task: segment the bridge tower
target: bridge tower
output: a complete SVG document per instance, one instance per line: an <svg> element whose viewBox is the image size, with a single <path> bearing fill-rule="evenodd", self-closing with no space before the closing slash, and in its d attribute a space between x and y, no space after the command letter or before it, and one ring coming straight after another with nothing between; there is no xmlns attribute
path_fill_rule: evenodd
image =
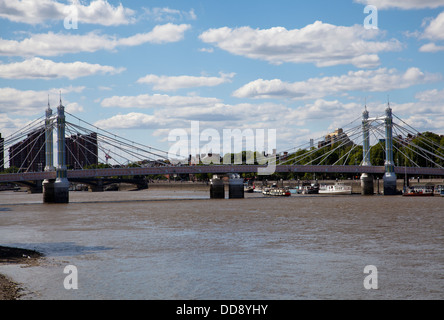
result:
<svg viewBox="0 0 444 320"><path fill-rule="evenodd" d="M52 109L50 108L49 97L48 95L48 107L46 111L45 128L45 159L46 165L44 170L47 172L54 171L55 169L53 163L53 129L51 121L52 113ZM45 179L42 184L43 190L43 203L55 203L54 196L54 185L55 179Z"/></svg>
<svg viewBox="0 0 444 320"><path fill-rule="evenodd" d="M53 130L51 116L52 118L52 109L50 108L49 97L48 98L48 107L46 111L45 128L45 158L46 162L45 171L53 171L55 170L53 160Z"/></svg>
<svg viewBox="0 0 444 320"><path fill-rule="evenodd" d="M58 165L56 171L55 192L55 203L69 203L69 183L67 177L66 155L65 140L65 119L64 106L62 105L61 94L60 97L60 103L57 109L57 133L58 161Z"/></svg>
<svg viewBox="0 0 444 320"><path fill-rule="evenodd" d="M385 142L386 151L385 168L385 173L383 178L384 186L384 195L394 195L397 193L396 182L397 180L394 168L393 153L393 132L392 134L393 126L393 121L392 110L390 106L389 101L387 107L385 111L385 135L386 133Z"/></svg>
<svg viewBox="0 0 444 320"><path fill-rule="evenodd" d="M362 166L371 166L370 157L370 144L369 123L368 116L369 114L367 110L367 104L363 113L362 114L362 133L363 137L362 150ZM364 172L361 176L361 195L372 195L375 193L373 183L373 175Z"/></svg>
<svg viewBox="0 0 444 320"><path fill-rule="evenodd" d="M56 180L45 180L44 187L44 203L69 203L69 182L67 178L66 156L65 145L65 117L64 108L60 95L60 103L57 109L57 144L58 164L56 170ZM52 113L48 103L48 108L46 114L45 127L46 125L46 157L47 165L44 170L50 171L54 170L53 164L52 139L52 132L50 120Z"/></svg>
<svg viewBox="0 0 444 320"><path fill-rule="evenodd" d="M369 123L369 113L365 105L365 110L363 113L362 123L363 137L363 161L362 166L371 166L370 155L370 146ZM364 172L361 176L361 195L373 195L374 193L373 175Z"/></svg>

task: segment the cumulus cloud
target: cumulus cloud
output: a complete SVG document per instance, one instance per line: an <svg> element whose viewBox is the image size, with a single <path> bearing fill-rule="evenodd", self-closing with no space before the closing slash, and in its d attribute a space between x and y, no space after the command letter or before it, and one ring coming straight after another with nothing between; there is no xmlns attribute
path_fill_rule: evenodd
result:
<svg viewBox="0 0 444 320"><path fill-rule="evenodd" d="M437 45L434 43L429 43L420 47L419 51L422 52L426 52L433 53L441 51L444 51L444 46Z"/></svg>
<svg viewBox="0 0 444 320"><path fill-rule="evenodd" d="M403 9L415 9L432 8L436 8L444 6L443 0L355 0L355 2L360 3L367 5L373 5L380 9L396 8Z"/></svg>
<svg viewBox="0 0 444 320"><path fill-rule="evenodd" d="M72 92L78 93L83 91L85 87L54 88L46 91L24 90L20 90L13 88L7 87L5 88L0 88L0 100L1 112L30 116L38 114L44 114L44 111L48 103L48 93L50 96L50 101L51 105L58 105L60 91L63 95ZM65 99L63 99L63 103L67 111L79 112L83 111L83 107L76 102L72 103Z"/></svg>
<svg viewBox="0 0 444 320"><path fill-rule="evenodd" d="M123 115L117 115L96 123L97 126L108 129L133 128L137 128L144 127L148 128L159 127L174 128L183 125L189 124L189 121L199 121L203 124L210 124L212 127L225 126L229 124L239 127L244 126L247 122L250 127L258 123L268 123L268 125L274 125L278 121L282 122L282 114L286 114L290 113L291 109L283 105L266 103L262 104L242 104L232 105L219 102L208 103L205 108L193 105L183 106L179 109L176 105L154 110L154 115L147 115L143 113L133 112Z"/></svg>
<svg viewBox="0 0 444 320"><path fill-rule="evenodd" d="M224 83L231 82L232 78L234 77L235 73L226 74L224 73L220 73L220 77L211 77L201 76L201 77L182 75L184 76L161 76L150 74L137 80L137 82L140 83L152 84L154 90L168 91L172 91L184 88L205 87L211 87L220 85Z"/></svg>
<svg viewBox="0 0 444 320"><path fill-rule="evenodd" d="M437 44L436 42L444 41L444 12L442 12L435 18L425 19L423 23L424 30L422 32L416 31L410 34L415 37L419 40L427 40L432 41L421 46L419 50L421 52L435 53L437 52L444 51L444 44Z"/></svg>
<svg viewBox="0 0 444 320"><path fill-rule="evenodd" d="M79 61L70 63L54 62L50 60L46 60L39 58L32 58L21 62L6 64L0 64L0 78L9 79L43 79L66 78L71 79L98 74L116 74L125 70L125 68L115 68L111 66L104 66L97 64L91 64Z"/></svg>
<svg viewBox="0 0 444 320"><path fill-rule="evenodd" d="M141 113L137 113L133 112L125 115L119 115L113 116L107 119L103 119L96 122L94 125L100 128L105 129L131 129L148 128L155 129L160 127L160 123L158 121L154 116Z"/></svg>
<svg viewBox="0 0 444 320"><path fill-rule="evenodd" d="M435 40L444 40L444 12L442 12L435 18L430 21L424 31L423 37L428 39Z"/></svg>
<svg viewBox="0 0 444 320"><path fill-rule="evenodd" d="M146 108L169 107L180 107L193 106L202 107L214 105L216 103L220 102L220 100L216 98L210 98L195 96L173 96L157 94L152 95L146 94L142 95L134 96L115 96L104 99L101 103L102 108L103 107L137 108Z"/></svg>
<svg viewBox="0 0 444 320"><path fill-rule="evenodd" d="M44 23L49 20L62 20L75 14L79 23L97 24L107 26L127 25L135 21L134 15L135 11L125 7L121 4L114 6L110 4L105 0L94 0L90 2L88 6L82 4L77 0L72 0L70 4L61 3L53 0L0 0L0 17L15 22L30 24L34 25Z"/></svg>
<svg viewBox="0 0 444 320"><path fill-rule="evenodd" d="M282 27L275 27L268 29L254 29L250 27L229 28L225 27L205 31L199 37L203 42L213 44L218 47L233 54L255 59L264 60L274 64L280 64L285 62L296 63L313 63L319 67L349 64L363 68L374 67L380 64L378 53L388 51L400 50L402 47L399 41L394 39L387 41L377 41L384 34L379 30L367 30L361 24L349 27L333 25L317 21L300 29L288 30Z"/></svg>
<svg viewBox="0 0 444 320"><path fill-rule="evenodd" d="M85 35L57 33L49 32L45 34L34 34L27 38L20 41L0 39L0 55L9 56L55 56L83 52L95 52L101 50L113 50L121 46L137 46L146 43L160 44L179 41L183 39L185 33L191 26L184 24L178 25L167 23L169 24L155 26L152 31L145 33L141 33L125 38L117 38L116 36L104 35L95 32L91 32Z"/></svg>
<svg viewBox="0 0 444 320"><path fill-rule="evenodd" d="M444 102L444 90L432 89L433 90L428 90L420 92L415 95L415 98L422 102Z"/></svg>
<svg viewBox="0 0 444 320"><path fill-rule="evenodd" d="M273 98L310 99L321 98L330 94L339 94L351 91L383 92L398 89L408 88L414 85L433 82L441 79L441 75L424 73L420 69L412 67L407 70L403 73L395 69L382 68L375 70L367 70L351 71L344 75L319 78L312 78L305 81L291 83L283 81L279 79L267 80L259 79L251 82L241 87L232 94L239 98Z"/></svg>

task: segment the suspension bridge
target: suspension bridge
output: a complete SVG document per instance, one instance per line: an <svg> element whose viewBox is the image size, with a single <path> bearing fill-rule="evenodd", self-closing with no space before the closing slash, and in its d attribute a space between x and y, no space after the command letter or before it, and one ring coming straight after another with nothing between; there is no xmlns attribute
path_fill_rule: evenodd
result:
<svg viewBox="0 0 444 320"><path fill-rule="evenodd" d="M362 195L374 195L373 184L375 175L383 175L384 195L393 195L397 193L396 186L397 175L413 175L444 176L444 146L417 131L393 113L389 103L384 114L371 118L366 106L362 114L342 131L330 136L317 139L317 148L312 140L310 145L297 146L282 152L285 156L270 157L266 166L252 163L209 164L173 163L168 152L120 137L106 130L101 129L65 111L61 98L55 114L48 104L45 114L18 131L4 138L0 138L0 183L13 183L25 185L32 190L42 190L44 203L68 203L70 182L82 182L88 184L97 191L103 190L103 184L117 181L130 182L141 188L147 188L145 176L156 175L209 174L230 176L230 188L242 188L241 197L243 197L243 185L238 175L242 173L257 173L272 165L275 173L318 173L325 174L340 173L361 175ZM376 146L382 148L385 154L384 165L371 165L371 150ZM350 164L350 156L362 147L362 159L360 163ZM403 157L403 165L395 164L394 151ZM348 151L338 156L337 151L348 146ZM418 158L425 159L427 166L416 163ZM15 169L8 173L6 163ZM56 130L57 143L56 148L53 141ZM107 164L102 168L97 168L98 163ZM53 162L55 152L57 156L57 165ZM217 179L213 179L212 184L218 184ZM371 140L377 141L371 146Z"/></svg>

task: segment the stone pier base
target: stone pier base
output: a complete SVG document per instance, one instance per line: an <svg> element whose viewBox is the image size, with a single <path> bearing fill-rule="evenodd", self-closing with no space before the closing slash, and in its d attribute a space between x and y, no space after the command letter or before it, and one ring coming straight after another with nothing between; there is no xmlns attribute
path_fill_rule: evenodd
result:
<svg viewBox="0 0 444 320"><path fill-rule="evenodd" d="M213 199L225 199L225 191L224 184L223 180L217 177L213 177L213 179L211 179L210 194L210 198Z"/></svg>
<svg viewBox="0 0 444 320"><path fill-rule="evenodd" d="M361 176L361 194L364 195L374 195L374 184L373 177L371 174L363 173Z"/></svg>
<svg viewBox="0 0 444 320"><path fill-rule="evenodd" d="M396 174L394 173L386 172L383 178L384 186L384 195L394 195L398 194L397 189L397 181Z"/></svg>
<svg viewBox="0 0 444 320"><path fill-rule="evenodd" d="M43 203L69 203L69 183L67 179L59 179L55 180L44 180L43 185Z"/></svg>
<svg viewBox="0 0 444 320"><path fill-rule="evenodd" d="M229 199L243 199L244 197L244 190L243 179L241 178L230 178L229 183Z"/></svg>

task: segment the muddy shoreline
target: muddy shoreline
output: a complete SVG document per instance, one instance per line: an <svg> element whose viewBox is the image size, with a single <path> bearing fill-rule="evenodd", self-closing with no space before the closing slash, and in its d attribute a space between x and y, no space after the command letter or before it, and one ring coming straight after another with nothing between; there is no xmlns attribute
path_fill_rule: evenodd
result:
<svg viewBox="0 0 444 320"><path fill-rule="evenodd" d="M23 264L31 266L36 264L37 266L39 259L44 256L40 253L33 250L24 249L7 247L0 246L0 264ZM0 273L0 300L16 300L20 298L22 289L20 284L16 283Z"/></svg>

